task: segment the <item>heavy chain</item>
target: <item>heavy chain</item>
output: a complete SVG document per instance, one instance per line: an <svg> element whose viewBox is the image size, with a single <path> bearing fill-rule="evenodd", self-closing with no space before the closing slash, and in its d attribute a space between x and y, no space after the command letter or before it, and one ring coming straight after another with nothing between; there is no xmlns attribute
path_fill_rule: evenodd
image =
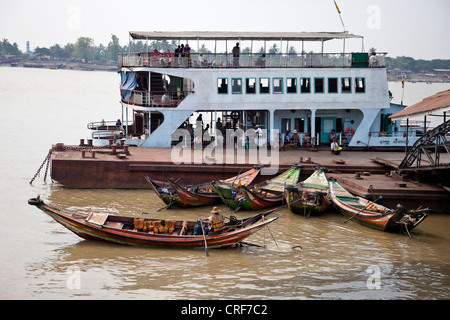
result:
<svg viewBox="0 0 450 320"><path fill-rule="evenodd" d="M46 181L46 177L48 172L48 169L53 148L51 148L48 153L46 157L37 171L34 176L29 183L32 184L33 182L40 173L45 164L46 163L47 163L44 180L44 182Z"/></svg>
<svg viewBox="0 0 450 320"><path fill-rule="evenodd" d="M34 180L38 177L41 171L45 164L46 164L46 168L44 178L44 182L46 182L46 178L48 173L49 166L51 161L50 161L52 153L54 150L63 151L69 150L70 151L87 151L95 148L96 149L103 149L112 148L110 147L112 146L109 145L105 146L101 146L97 147L93 146L85 146L81 147L75 146L63 146L62 148L52 147L49 151L47 155L37 171L29 183L32 184Z"/></svg>

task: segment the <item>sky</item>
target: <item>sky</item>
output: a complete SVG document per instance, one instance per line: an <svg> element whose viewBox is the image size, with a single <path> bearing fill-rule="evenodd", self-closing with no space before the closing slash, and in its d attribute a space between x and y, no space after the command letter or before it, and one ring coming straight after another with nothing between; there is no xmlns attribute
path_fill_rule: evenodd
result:
<svg viewBox="0 0 450 320"><path fill-rule="evenodd" d="M408 56L417 59L450 59L450 0L336 0L341 16L337 11L333 0L200 0L145 0L16 0L12 1L0 0L0 40L8 39L10 43L17 43L20 49L25 52L26 42L30 41L31 51L38 47L49 47L55 44L75 43L79 37L91 37L97 45L110 43L112 33L119 38L121 45L127 44L129 37L129 31L262 31L292 32L307 31L344 31L343 23L347 32L363 36L365 40L347 40L346 52L365 50L376 48L378 52L387 52L389 57ZM325 44L324 52L342 52L342 43ZM313 51L319 51L314 46ZM195 49L196 45L190 45Z"/></svg>

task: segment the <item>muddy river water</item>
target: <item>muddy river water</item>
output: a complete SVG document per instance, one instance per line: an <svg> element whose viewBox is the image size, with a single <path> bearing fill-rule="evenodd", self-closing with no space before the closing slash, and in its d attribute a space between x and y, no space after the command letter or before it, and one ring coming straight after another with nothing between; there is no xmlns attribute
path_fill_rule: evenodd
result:
<svg viewBox="0 0 450 320"><path fill-rule="evenodd" d="M210 208L156 211L164 205L150 190L90 190L66 189L48 179L44 184L42 173L31 186L30 181L44 159L51 145L60 142L76 144L85 136L86 124L91 121L118 119L120 115L118 76L112 72L87 72L68 70L44 70L0 68L0 105L3 117L0 195L1 233L0 298L7 299L237 299L450 299L450 214L433 214L412 232L412 236L385 233L362 226L332 211L317 217L306 218L292 213L285 207L273 213L280 218L266 228L251 236L248 241L265 247L245 247L223 250L211 249L207 258L203 249L148 249L128 247L83 240L35 208L28 205L26 200L39 194L47 202L66 209L84 212L104 212L121 215L157 217L163 219L194 220L200 215L208 216ZM422 84L437 92L447 88ZM232 212L226 206L219 206L226 216ZM250 213L238 212L237 217L244 217Z"/></svg>

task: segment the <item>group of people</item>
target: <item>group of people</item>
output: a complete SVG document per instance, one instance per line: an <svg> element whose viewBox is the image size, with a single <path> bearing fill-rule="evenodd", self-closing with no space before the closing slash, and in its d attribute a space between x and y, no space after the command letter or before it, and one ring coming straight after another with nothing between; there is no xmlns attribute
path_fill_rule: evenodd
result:
<svg viewBox="0 0 450 320"><path fill-rule="evenodd" d="M187 45L181 44L177 46L174 52L173 66L177 67L188 68L192 67L191 48L188 43ZM240 47L238 41L234 47L233 46L232 53L233 59L232 66L236 68L240 66L239 62L240 54ZM209 61L204 57L203 53L199 53L196 61L200 67L209 67L210 65ZM263 54L257 58L256 65L258 67L265 67L266 60L266 56L263 52ZM171 67L170 58L168 62L165 56L162 56L160 62L162 67ZM157 54L159 50L154 49L153 53Z"/></svg>
<svg viewBox="0 0 450 320"><path fill-rule="evenodd" d="M175 58L175 65L176 67L181 66L184 68L189 67L191 67L191 49L189 45L190 44L183 45L185 44L180 44L175 50L174 56Z"/></svg>

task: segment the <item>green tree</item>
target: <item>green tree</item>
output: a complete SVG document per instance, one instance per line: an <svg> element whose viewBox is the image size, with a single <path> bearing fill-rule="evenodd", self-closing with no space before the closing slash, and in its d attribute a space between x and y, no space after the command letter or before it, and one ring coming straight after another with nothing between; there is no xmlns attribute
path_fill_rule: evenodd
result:
<svg viewBox="0 0 450 320"><path fill-rule="evenodd" d="M81 59L85 59L86 62L94 59L95 53L94 41L92 38L86 37L79 37L77 41L74 46L74 53L75 57Z"/></svg>
<svg viewBox="0 0 450 320"><path fill-rule="evenodd" d="M0 55L11 55L20 56L21 54L21 52L18 47L17 43L12 44L11 45L7 39L3 39L0 43Z"/></svg>
<svg viewBox="0 0 450 320"><path fill-rule="evenodd" d="M63 47L64 53L66 58L74 58L74 54L75 48L74 44L70 43L68 43Z"/></svg>
<svg viewBox="0 0 450 320"><path fill-rule="evenodd" d="M60 59L66 58L67 56L63 48L58 44L57 44L55 45L54 45L49 48L50 50L51 55L53 58Z"/></svg>
<svg viewBox="0 0 450 320"><path fill-rule="evenodd" d="M37 56L51 56L52 54L50 50L50 49L43 47L44 48L36 47L34 51L34 54Z"/></svg>
<svg viewBox="0 0 450 320"><path fill-rule="evenodd" d="M117 61L118 57L118 55L122 50L122 49L119 43L119 38L115 35L112 34L111 36L111 40L108 45L107 49L108 53L108 58L112 60Z"/></svg>

